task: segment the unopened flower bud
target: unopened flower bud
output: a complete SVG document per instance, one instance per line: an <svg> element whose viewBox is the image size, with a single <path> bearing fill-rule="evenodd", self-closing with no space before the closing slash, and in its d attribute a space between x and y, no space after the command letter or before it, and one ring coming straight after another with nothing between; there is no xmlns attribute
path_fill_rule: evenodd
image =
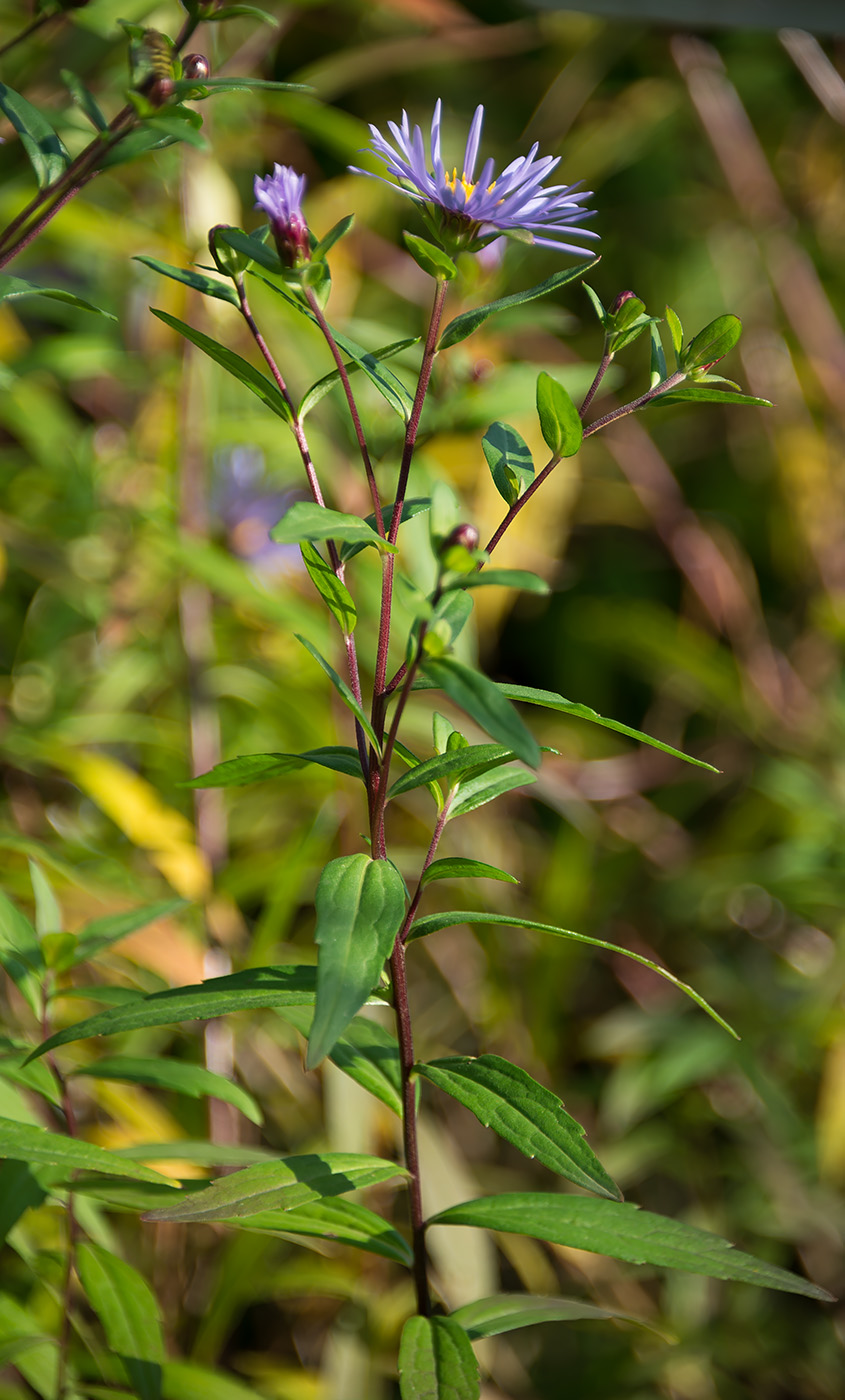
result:
<svg viewBox="0 0 845 1400"><path fill-rule="evenodd" d="M182 62L182 75L184 79L202 82L210 76L210 65L208 60L204 55L197 53L192 53L185 56Z"/></svg>
<svg viewBox="0 0 845 1400"><path fill-rule="evenodd" d="M453 547L459 546L471 552L478 548L479 542L479 533L476 527L469 523L462 523L455 526L442 545L441 553L444 554Z"/></svg>
<svg viewBox="0 0 845 1400"><path fill-rule="evenodd" d="M154 107L161 107L174 96L174 81L172 77L160 76L153 77L143 89L144 95Z"/></svg>
<svg viewBox="0 0 845 1400"><path fill-rule="evenodd" d="M626 290L619 293L610 306L608 310L610 316L615 316L626 302L635 297L636 294L630 290Z"/></svg>
<svg viewBox="0 0 845 1400"><path fill-rule="evenodd" d="M256 206L267 214L280 259L286 267L297 268L310 261L311 253L308 229L301 207L306 182L305 177L297 174L292 168L275 164L273 175L265 178L256 177L254 184Z"/></svg>

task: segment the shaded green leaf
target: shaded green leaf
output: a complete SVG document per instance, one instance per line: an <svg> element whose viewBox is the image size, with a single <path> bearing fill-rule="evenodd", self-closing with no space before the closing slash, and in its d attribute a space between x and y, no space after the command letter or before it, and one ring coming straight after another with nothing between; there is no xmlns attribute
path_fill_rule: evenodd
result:
<svg viewBox="0 0 845 1400"><path fill-rule="evenodd" d="M68 89L74 102L80 108L96 130L101 131L106 131L108 127L108 122L92 94L75 72L67 69L61 69L60 76L62 81Z"/></svg>
<svg viewBox="0 0 845 1400"><path fill-rule="evenodd" d="M70 157L55 130L40 111L19 94L0 81L0 108L18 133L23 147L33 167L40 188L45 189L62 175L70 163Z"/></svg>
<svg viewBox="0 0 845 1400"><path fill-rule="evenodd" d="M402 1115L402 1082L398 1043L393 1035L378 1024L365 1017L356 1016L347 1026L345 1031L335 1043L328 1057L339 1068L398 1115ZM281 1009L279 1015L292 1025L307 1039L311 1030L314 1015L310 1008Z"/></svg>
<svg viewBox="0 0 845 1400"><path fill-rule="evenodd" d="M407 1320L402 1333L398 1361L401 1400L477 1400L480 1395L480 1381L478 1365L466 1332L453 1318L444 1316L429 1317L415 1316Z"/></svg>
<svg viewBox="0 0 845 1400"><path fill-rule="evenodd" d="M650 1327L648 1322L618 1311L597 1307L581 1300L521 1294L502 1294L463 1305L450 1315L462 1326L472 1341L547 1322L595 1320L623 1320Z"/></svg>
<svg viewBox="0 0 845 1400"><path fill-rule="evenodd" d="M239 305L238 298L233 286L229 283L209 276L193 269L183 269L172 266L160 260L147 255L135 255L132 259L146 266L151 270L187 286L205 295L225 301L235 306Z"/></svg>
<svg viewBox="0 0 845 1400"><path fill-rule="evenodd" d="M340 382L340 372L337 368L314 383L304 396L299 406L298 413L300 419L304 419L314 406ZM410 337L387 345L370 353L374 363L387 360L418 343L420 337ZM351 376L364 366L358 361L350 360L345 366L347 376ZM375 526L375 517L367 517L368 522Z"/></svg>
<svg viewBox="0 0 845 1400"><path fill-rule="evenodd" d="M304 541L316 542L332 539L337 542L348 542L375 546L383 551L395 552L395 546L388 545L369 524L357 516L344 513L320 506L311 501L298 501L288 508L284 516L270 531L270 538L279 544L300 544Z"/></svg>
<svg viewBox="0 0 845 1400"><path fill-rule="evenodd" d="M298 84L281 81L243 77L207 78L200 82L195 79L179 79L174 82L174 95L183 97L201 87L210 95L233 91L260 90L307 92L312 90L306 85ZM264 11L250 6L245 7L248 13L271 20L276 25L278 21ZM213 16L216 21L226 17L223 11L217 11ZM230 16L239 7L228 7Z"/></svg>
<svg viewBox="0 0 845 1400"><path fill-rule="evenodd" d="M358 854L331 860L321 874L315 898L317 924L314 938L319 948L316 1005L306 1058L306 1068L311 1069L329 1053L372 991L393 948L405 912L406 892L401 876L390 862Z"/></svg>
<svg viewBox="0 0 845 1400"><path fill-rule="evenodd" d="M316 969L312 966L292 965L277 967L254 968L194 985L164 990L97 1014L55 1033L32 1053L31 1060L59 1046L92 1036L112 1034L187 1021L211 1019L234 1011L278 1006L313 1004L316 984Z"/></svg>
<svg viewBox="0 0 845 1400"><path fill-rule="evenodd" d="M17 1342L24 1338L39 1337L40 1345L33 1344L17 1351L14 1363L16 1368L33 1389L45 1400L57 1400L58 1391L59 1351L54 1338L42 1336L39 1320L28 1310L7 1294L0 1294L0 1343L14 1349Z"/></svg>
<svg viewBox="0 0 845 1400"><path fill-rule="evenodd" d="M413 1261L412 1251L402 1236L379 1216L359 1204L339 1198L328 1198L286 1211L268 1211L226 1223L242 1228L329 1239L387 1258L409 1268Z"/></svg>
<svg viewBox="0 0 845 1400"><path fill-rule="evenodd" d="M184 337L222 367L260 399L269 408L284 421L290 423L292 419L291 409L276 384L269 379L242 357L170 314L155 308L149 308L155 316Z"/></svg>
<svg viewBox="0 0 845 1400"><path fill-rule="evenodd" d="M675 355L677 368L681 368L681 357L684 335L682 324L676 312L667 305L665 309L665 319L669 328Z"/></svg>
<svg viewBox="0 0 845 1400"><path fill-rule="evenodd" d="M362 706L356 699L351 689L326 660L308 640L300 634L295 633L296 638L314 658L329 678L343 701L355 716L377 753L381 754L381 744Z"/></svg>
<svg viewBox="0 0 845 1400"><path fill-rule="evenodd" d="M4 893L0 890L0 964L18 987L32 1010L41 1016L41 979L45 970L43 955L36 933L28 919Z"/></svg>
<svg viewBox="0 0 845 1400"><path fill-rule="evenodd" d="M406 499L403 503L400 525L413 517L430 509L430 497ZM355 556L365 546L361 544L352 544L344 542L341 546L340 551L341 559L345 562ZM386 533L389 533L392 523L395 502L382 507L382 515ZM376 525L375 515L371 514L364 518L367 524L374 530Z"/></svg>
<svg viewBox="0 0 845 1400"><path fill-rule="evenodd" d="M211 1368L184 1361L166 1361L162 1367L162 1400L256 1400L256 1391L254 1387L235 1380L231 1377Z"/></svg>
<svg viewBox="0 0 845 1400"><path fill-rule="evenodd" d="M472 589L489 586L513 587L524 591L546 596L550 591L549 584L533 572L516 569L484 569L459 576L449 576L442 583L443 591Z"/></svg>
<svg viewBox="0 0 845 1400"><path fill-rule="evenodd" d="M423 872L419 883L424 887L433 882L446 879L487 878L510 883L520 883L515 877L494 866L472 859L460 857L447 857L435 861Z"/></svg>
<svg viewBox="0 0 845 1400"><path fill-rule="evenodd" d="M261 1109L253 1097L234 1082L201 1066L164 1058L151 1059L125 1056L112 1056L75 1069L72 1074L142 1084L182 1094L194 1098L212 1097L231 1104L236 1107L253 1122L260 1125L263 1121Z"/></svg>
<svg viewBox="0 0 845 1400"><path fill-rule="evenodd" d="M150 1212L146 1218L158 1221L217 1221L252 1216L267 1210L283 1211L326 1197L334 1196L409 1175L404 1169L382 1158L352 1153L326 1153L295 1156L256 1165L217 1179L202 1191L192 1193L172 1206Z"/></svg>
<svg viewBox="0 0 845 1400"><path fill-rule="evenodd" d="M569 700L554 692L503 683L498 683L498 689L510 700L538 705L583 719L627 736L671 755L684 761L712 772L719 772L716 768L642 732L614 720L605 718L589 707Z"/></svg>
<svg viewBox="0 0 845 1400"><path fill-rule="evenodd" d="M349 214L336 222L329 231L314 246L312 250L312 260L324 258L334 245L351 231L355 220L354 214Z"/></svg>
<svg viewBox="0 0 845 1400"><path fill-rule="evenodd" d="M358 750L344 746L327 746L297 754L272 753L247 755L224 761L202 775L184 785L193 788L230 787L242 786L279 777L313 764L354 777L362 777Z"/></svg>
<svg viewBox="0 0 845 1400"><path fill-rule="evenodd" d="M39 1126L21 1123L0 1117L0 1158L77 1170L95 1171L105 1175L123 1176L140 1180L175 1185L166 1177L142 1165L134 1165L113 1152L86 1142L49 1131Z"/></svg>
<svg viewBox="0 0 845 1400"><path fill-rule="evenodd" d="M463 780L450 805L449 821L468 813L518 788L531 785L537 781L537 775L518 765L506 765L490 773L486 772L475 777Z"/></svg>
<svg viewBox="0 0 845 1400"><path fill-rule="evenodd" d="M452 1057L415 1065L414 1072L427 1079L469 1109L481 1122L528 1156L582 1188L616 1200L621 1200L621 1193L585 1140L585 1130L564 1108L557 1096L539 1084L523 1069L496 1055L484 1055L478 1058Z"/></svg>
<svg viewBox="0 0 845 1400"><path fill-rule="evenodd" d="M721 359L733 348L740 338L742 331L742 323L736 315L726 314L715 319L696 335L681 356L681 367L687 371L714 363Z"/></svg>
<svg viewBox="0 0 845 1400"><path fill-rule="evenodd" d="M453 280L457 275L458 270L451 258L440 248L429 241L403 230L403 239L410 255L424 272L437 280L446 281Z"/></svg>
<svg viewBox="0 0 845 1400"><path fill-rule="evenodd" d="M507 762L514 757L513 750L502 744L479 744L453 749L418 763L410 771L395 782L389 792L390 799L430 782L446 777L454 779L462 773L482 765Z"/></svg>
<svg viewBox="0 0 845 1400"><path fill-rule="evenodd" d="M696 402L703 403L720 403L730 407L739 405L769 407L773 406L771 401L731 391L714 390L700 384L687 384L660 395L650 401L650 405L665 406L680 403Z"/></svg>
<svg viewBox="0 0 845 1400"><path fill-rule="evenodd" d="M120 1359L130 1384L142 1400L161 1400L161 1364L164 1360L164 1344L158 1302L146 1281L133 1267L98 1245L83 1241L79 1246L76 1257L77 1272L87 1297L103 1328L109 1347Z"/></svg>
<svg viewBox="0 0 845 1400"><path fill-rule="evenodd" d="M422 664L425 674L493 738L510 747L516 756L533 768L538 768L540 761L540 748L513 707L505 700L496 684L480 673L449 657L426 657Z"/></svg>
<svg viewBox="0 0 845 1400"><path fill-rule="evenodd" d="M143 124L156 133L169 137L174 141L183 142L203 151L209 150L209 142L201 132L202 120L198 113L183 107L161 108L152 115L145 116Z"/></svg>
<svg viewBox="0 0 845 1400"><path fill-rule="evenodd" d="M28 1162L19 1160L9 1159L0 1163L0 1243L5 1242L8 1232L28 1209L37 1207L46 1199L47 1189L36 1176Z"/></svg>
<svg viewBox="0 0 845 1400"><path fill-rule="evenodd" d="M534 478L535 468L531 452L521 435L512 426L500 421L492 423L482 441L482 448L494 482L499 493L509 506L514 504Z"/></svg>
<svg viewBox="0 0 845 1400"><path fill-rule="evenodd" d="M659 330L657 324L653 324L649 327L650 339L650 387L654 387L665 380L668 376L668 370Z"/></svg>
<svg viewBox="0 0 845 1400"><path fill-rule="evenodd" d="M736 1039L740 1039L733 1029L693 988L682 982L667 969L640 955L622 947L592 937L554 926L515 916L509 916L485 912L452 911L429 915L413 922L409 937L416 938L462 923L473 924L498 924L504 926L524 928L553 934L569 940L601 948L621 955L646 966L684 993Z"/></svg>
<svg viewBox="0 0 845 1400"><path fill-rule="evenodd" d="M536 388L536 403L542 434L549 448L556 457L570 457L578 451L583 437L583 425L577 409L567 391L559 382L543 371L538 376Z"/></svg>
<svg viewBox="0 0 845 1400"><path fill-rule="evenodd" d="M313 544L307 541L303 541L300 548L305 567L315 587L345 635L351 634L354 630L357 620L357 610L350 591L336 574L330 563L323 558Z"/></svg>
<svg viewBox="0 0 845 1400"><path fill-rule="evenodd" d="M824 1301L834 1301L829 1293L806 1280L735 1249L728 1241L698 1228L641 1209L634 1204L572 1196L535 1193L508 1193L454 1206L431 1218L429 1224L467 1225L515 1233L636 1263L679 1269L721 1279L745 1282L803 1295Z"/></svg>
<svg viewBox="0 0 845 1400"><path fill-rule="evenodd" d="M570 282L578 279L598 264L599 258L594 258L586 263L557 273L534 287L504 297L486 305L466 312L451 321L438 340L437 351L447 349L465 339L477 330L489 316L549 294Z"/></svg>
<svg viewBox="0 0 845 1400"><path fill-rule="evenodd" d="M56 1080L47 1063L40 1061L26 1063L26 1058L31 1048L30 1044L15 1042L0 1036L0 1078L42 1095L49 1102L57 1106L61 1105L61 1094Z"/></svg>
<svg viewBox="0 0 845 1400"><path fill-rule="evenodd" d="M81 297L63 288L42 287L36 284L2 272L0 276L0 301L15 301L35 296L43 297L65 303L105 317L110 320L117 320L115 316Z"/></svg>

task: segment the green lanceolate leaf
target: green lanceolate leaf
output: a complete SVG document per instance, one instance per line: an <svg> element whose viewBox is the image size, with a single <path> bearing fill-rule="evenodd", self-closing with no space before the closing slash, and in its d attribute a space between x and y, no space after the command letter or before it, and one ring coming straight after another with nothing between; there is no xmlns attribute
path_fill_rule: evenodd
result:
<svg viewBox="0 0 845 1400"><path fill-rule="evenodd" d="M699 384L685 384L684 386L656 396L649 405L664 406L681 403L720 403L729 407L738 405L768 407L773 406L771 401L731 391L714 390Z"/></svg>
<svg viewBox="0 0 845 1400"><path fill-rule="evenodd" d="M464 815L518 788L534 784L537 780L536 774L514 764L508 764L490 773L485 773L462 781L450 804L448 820L452 820L459 816Z"/></svg>
<svg viewBox="0 0 845 1400"><path fill-rule="evenodd" d="M536 1082L527 1072L496 1055L484 1055L478 1058L453 1057L415 1065L414 1072L427 1079L469 1109L484 1124L528 1156L579 1186L614 1200L621 1200L621 1193L586 1142L584 1128L566 1112L561 1101L551 1092Z"/></svg>
<svg viewBox="0 0 845 1400"><path fill-rule="evenodd" d="M595 258L587 263L555 274L543 282L523 291L504 297L486 305L464 313L449 323L440 338L437 346L438 350L444 350L462 341L475 332L489 316L544 296L581 277L598 263L599 259Z"/></svg>
<svg viewBox="0 0 845 1400"><path fill-rule="evenodd" d="M31 1046L26 1043L15 1042L4 1037L0 1037L0 1078L28 1090L39 1094L49 1102L57 1107L61 1105L61 1094L55 1077L48 1065L42 1061L26 1062L26 1058Z"/></svg>
<svg viewBox="0 0 845 1400"><path fill-rule="evenodd" d="M530 571L513 569L486 569L457 576L448 576L441 585L443 592L458 589L474 589L479 587L496 586L511 587L536 594L547 595L550 591L550 586L545 580Z"/></svg>
<svg viewBox="0 0 845 1400"><path fill-rule="evenodd" d="M372 991L389 956L404 915L406 898L404 883L395 866L384 860L375 861L363 853L334 859L322 871L315 898L317 921L315 937L319 949L315 1014L308 1045L306 1068L311 1069L331 1051Z"/></svg>
<svg viewBox="0 0 845 1400"><path fill-rule="evenodd" d="M347 1026L342 1036L337 1040L328 1057L339 1068L398 1115L402 1114L402 1081L398 1042L391 1034L376 1023L364 1017L356 1016ZM283 1019L291 1024L307 1039L313 1023L313 1012L308 1008L287 1008L279 1012Z"/></svg>
<svg viewBox="0 0 845 1400"><path fill-rule="evenodd" d="M74 102L80 108L96 130L105 131L108 126L108 122L90 91L76 74L70 70L62 69L60 75L62 81L68 89Z"/></svg>
<svg viewBox="0 0 845 1400"><path fill-rule="evenodd" d="M520 434L512 426L500 421L492 423L482 441L482 448L494 482L499 493L509 506L514 504L534 478L535 470L532 454Z"/></svg>
<svg viewBox="0 0 845 1400"><path fill-rule="evenodd" d="M622 1320L648 1327L649 1323L624 1313L597 1307L577 1299L556 1298L522 1294L511 1295L502 1294L464 1305L451 1314L452 1319L462 1326L472 1341L547 1322L598 1320Z"/></svg>
<svg viewBox="0 0 845 1400"><path fill-rule="evenodd" d="M110 1350L117 1355L136 1394L143 1400L161 1400L161 1364L165 1359L163 1335L157 1299L144 1278L131 1266L102 1247L85 1241L80 1244L76 1257L76 1268L85 1293L103 1328Z"/></svg>
<svg viewBox="0 0 845 1400"><path fill-rule="evenodd" d="M665 309L665 320L670 332L676 361L676 367L680 369L684 335L682 324L676 312L667 305Z"/></svg>
<svg viewBox="0 0 845 1400"><path fill-rule="evenodd" d="M274 542L282 544L300 544L305 541L316 542L332 539L339 543L346 542L375 546L384 551L395 552L396 547L387 544L375 530L359 517L332 510L312 502L299 501L294 503L270 532L270 537Z"/></svg>
<svg viewBox="0 0 845 1400"><path fill-rule="evenodd" d="M57 1400L59 1377L59 1351L54 1337L44 1336L39 1319L6 1293L0 1293L0 1344L13 1352L15 1369L43 1400ZM19 1342L23 1339L38 1338L37 1342L20 1347Z"/></svg>
<svg viewBox="0 0 845 1400"><path fill-rule="evenodd" d="M514 916L507 916L485 912L454 911L429 915L415 921L408 937L414 939L460 923L477 924L499 924L503 926L520 927L553 934L569 940L601 948L622 955L647 967L683 992L734 1038L739 1039L732 1027L692 988L678 979L667 969L642 956L620 946L608 943L602 940L561 928Z"/></svg>
<svg viewBox="0 0 845 1400"><path fill-rule="evenodd" d="M31 858L28 863L35 904L35 925L38 938L43 942L46 936L61 933L64 926L62 912L48 878L38 863Z"/></svg>
<svg viewBox="0 0 845 1400"><path fill-rule="evenodd" d="M201 1066L163 1058L152 1059L126 1056L112 1056L76 1069L71 1073L101 1079L107 1079L142 1084L182 1094L194 1098L211 1097L232 1104L253 1122L260 1125L263 1121L261 1109L253 1097L232 1081Z"/></svg>
<svg viewBox="0 0 845 1400"><path fill-rule="evenodd" d="M303 420L314 406L339 383L341 378L339 370L337 368L314 383L304 396L299 406L298 415ZM391 358L418 343L420 337L411 337L391 343L372 352L369 358L378 363ZM347 375L351 376L363 367L360 361L350 360L345 367Z"/></svg>
<svg viewBox="0 0 845 1400"><path fill-rule="evenodd" d="M355 220L354 214L350 214L337 221L327 234L315 244L312 250L312 260L324 258L334 245L351 231Z"/></svg>
<svg viewBox="0 0 845 1400"><path fill-rule="evenodd" d="M428 241L403 230L403 239L410 255L422 270L433 278L442 281L452 281L457 275L457 268L451 258L440 248Z"/></svg>
<svg viewBox="0 0 845 1400"><path fill-rule="evenodd" d="M426 675L493 738L511 748L516 756L533 768L538 768L540 761L540 747L511 705L505 701L497 686L485 676L450 657L426 657L422 664Z"/></svg>
<svg viewBox="0 0 845 1400"><path fill-rule="evenodd" d="M480 766L507 762L515 756L513 750L502 744L479 744L453 749L418 763L413 769L395 782L389 793L390 798L442 778L456 779L462 773Z"/></svg>
<svg viewBox="0 0 845 1400"><path fill-rule="evenodd" d="M636 1263L679 1269L720 1279L745 1282L833 1302L827 1291L793 1274L734 1249L728 1241L693 1226L639 1209L633 1204L571 1196L534 1193L509 1193L455 1206L429 1219L429 1224L471 1225L520 1234Z"/></svg>
<svg viewBox="0 0 845 1400"><path fill-rule="evenodd" d="M469 1340L463 1328L451 1317L439 1316L431 1318L415 1316L407 1320L402 1333L398 1361L401 1400L477 1400L480 1395L480 1380L478 1366Z"/></svg>
<svg viewBox="0 0 845 1400"><path fill-rule="evenodd" d="M326 660L306 638L297 633L296 637L317 662L331 681L343 701L355 716L377 753L381 753L381 744L362 706L356 699L351 689Z"/></svg>
<svg viewBox="0 0 845 1400"><path fill-rule="evenodd" d="M247 755L224 761L205 774L184 785L193 788L230 787L242 786L279 777L313 764L354 777L361 777L360 759L356 749L344 746L328 746L296 754L271 753Z"/></svg>
<svg viewBox="0 0 845 1400"><path fill-rule="evenodd" d="M719 772L712 765L691 756L620 722L603 717L588 706L569 701L557 693L528 687L499 683L497 688L510 700L538 705L580 718L607 728L667 753L674 757L712 772Z"/></svg>
<svg viewBox="0 0 845 1400"><path fill-rule="evenodd" d="M45 969L42 951L34 928L20 910L0 890L0 964L18 987L31 1009L41 1016L41 982Z"/></svg>
<svg viewBox="0 0 845 1400"><path fill-rule="evenodd" d="M174 1182L149 1168L129 1162L113 1152L83 1141L52 1132L39 1126L21 1123L0 1117L0 1157L27 1163L61 1167L69 1171L82 1170L175 1186Z"/></svg>
<svg viewBox="0 0 845 1400"><path fill-rule="evenodd" d="M654 388L658 384L664 381L668 376L668 372L665 355L661 341L659 329L655 323L649 327L650 339L650 387Z"/></svg>
<svg viewBox="0 0 845 1400"><path fill-rule="evenodd" d="M267 1210L285 1210L408 1175L404 1169L387 1160L362 1154L342 1153L315 1153L258 1164L215 1180L204 1191L194 1191L174 1205L150 1212L146 1218L158 1221L215 1221L252 1216Z"/></svg>
<svg viewBox="0 0 845 1400"><path fill-rule="evenodd" d="M131 910L106 916L89 922L78 934L68 966L75 966L91 958L101 951L160 918L176 913L187 906L188 901L177 898L158 902Z"/></svg>
<svg viewBox="0 0 845 1400"><path fill-rule="evenodd" d="M345 636L353 633L357 620L357 612L353 598L345 584L338 578L330 564L323 558L313 544L305 540L300 546L302 557L307 571L317 591L323 599L332 615L338 623Z"/></svg>
<svg viewBox="0 0 845 1400"><path fill-rule="evenodd" d="M172 279L207 296L219 299L235 306L239 304L237 295L232 284L211 277L193 269L179 269L148 255L135 255L133 260L143 264L155 272Z"/></svg>
<svg viewBox="0 0 845 1400"><path fill-rule="evenodd" d="M727 314L717 318L695 336L681 356L681 368L688 371L714 363L721 359L737 344L742 332L742 323L736 315Z"/></svg>
<svg viewBox="0 0 845 1400"><path fill-rule="evenodd" d="M430 510L430 498L412 498L403 502L401 524L417 515ZM341 561L346 562L357 554L365 546L360 543L352 543L342 542L340 550ZM392 522L395 502L381 508L385 532L389 533ZM365 522L375 531L376 521L375 514L365 516Z"/></svg>
<svg viewBox="0 0 845 1400"><path fill-rule="evenodd" d="M394 745L394 752L396 756L404 761L412 768L416 768L422 761L409 748L397 739ZM443 792L435 781L428 781L424 784L436 803L438 812L442 811L444 803Z"/></svg>
<svg viewBox="0 0 845 1400"><path fill-rule="evenodd" d="M0 1244L4 1243L9 1231L28 1209L39 1206L47 1197L47 1188L34 1174L28 1162L10 1159L0 1162Z"/></svg>
<svg viewBox="0 0 845 1400"><path fill-rule="evenodd" d="M450 857L437 860L427 867L420 878L420 883L422 887L436 881L447 879L486 878L515 884L520 882L515 877L498 868L479 861L461 857Z"/></svg>
<svg viewBox="0 0 845 1400"><path fill-rule="evenodd" d="M379 1216L361 1205L338 1198L328 1198L286 1211L267 1211L245 1218L225 1222L241 1228L328 1239L389 1259L406 1267L413 1264L413 1253L403 1237Z"/></svg>
<svg viewBox="0 0 845 1400"><path fill-rule="evenodd" d="M291 409L277 385L239 355L168 313L152 307L152 314L176 331L226 370L261 400L265 405L286 422L292 422Z"/></svg>
<svg viewBox="0 0 845 1400"><path fill-rule="evenodd" d="M34 169L39 187L43 190L62 175L70 163L70 156L53 127L42 114L23 97L5 84L0 82L0 108L18 133L25 151Z"/></svg>
<svg viewBox="0 0 845 1400"><path fill-rule="evenodd" d="M110 320L117 320L114 315L73 293L61 288L42 287L26 280L3 273L0 277L0 301L15 301L36 296L62 302L105 317Z"/></svg>
<svg viewBox="0 0 845 1400"><path fill-rule="evenodd" d="M57 1032L37 1048L29 1058L35 1058L54 1048L92 1036L113 1034L194 1020L207 1020L238 1010L314 1004L317 970L312 966L292 965L276 967L253 968L198 984L158 992L97 1014Z"/></svg>
<svg viewBox="0 0 845 1400"><path fill-rule="evenodd" d="M578 411L569 395L562 385L544 371L538 377L536 389L536 405L543 437L555 457L570 457L578 451L583 437L583 427Z"/></svg>

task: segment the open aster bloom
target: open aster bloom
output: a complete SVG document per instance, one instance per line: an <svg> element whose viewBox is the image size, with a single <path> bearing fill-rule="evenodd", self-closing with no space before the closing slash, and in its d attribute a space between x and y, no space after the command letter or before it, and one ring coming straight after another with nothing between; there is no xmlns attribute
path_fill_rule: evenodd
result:
<svg viewBox="0 0 845 1400"><path fill-rule="evenodd" d="M276 162L272 176L255 177L254 188L257 209L261 209L267 214L281 260L287 267L295 267L310 259L310 244L307 226L301 207L306 184L305 176L299 175L292 167L282 166Z"/></svg>
<svg viewBox="0 0 845 1400"><path fill-rule="evenodd" d="M598 234L579 225L594 213L581 207L591 191L579 191L576 185L542 186L542 182L560 162L556 157L537 158L538 146L535 142L528 154L513 161L497 177L492 159L486 161L476 179L475 171L484 112L483 106L477 106L469 132L462 166L448 172L441 156L441 101L437 100L432 120L429 165L420 126L411 129L407 113L403 111L401 125L389 122L393 145L371 124L371 150L384 161L393 180L351 166L353 171L382 180L420 204L429 214L440 214L440 231L456 237L458 246L477 248L502 233L530 232L537 244L587 257L588 251L567 239L594 240Z"/></svg>

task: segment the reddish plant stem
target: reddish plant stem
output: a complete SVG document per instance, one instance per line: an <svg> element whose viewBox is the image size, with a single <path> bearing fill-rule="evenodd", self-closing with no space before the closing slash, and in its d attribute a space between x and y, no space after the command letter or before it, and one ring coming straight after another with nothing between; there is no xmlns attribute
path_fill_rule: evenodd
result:
<svg viewBox="0 0 845 1400"><path fill-rule="evenodd" d="M579 416L583 420L590 405L613 359L613 354L606 351L603 355L594 378L579 410Z"/></svg>
<svg viewBox="0 0 845 1400"><path fill-rule="evenodd" d="M427 1317L431 1315L431 1302L428 1285L425 1240L425 1222L423 1213L416 1117L416 1098L412 1072L415 1061L406 972L406 951L403 941L397 936L390 962L401 1062L403 1110L403 1139L405 1162L410 1175L409 1193L410 1197L413 1254L413 1273L416 1291L418 1314Z"/></svg>

